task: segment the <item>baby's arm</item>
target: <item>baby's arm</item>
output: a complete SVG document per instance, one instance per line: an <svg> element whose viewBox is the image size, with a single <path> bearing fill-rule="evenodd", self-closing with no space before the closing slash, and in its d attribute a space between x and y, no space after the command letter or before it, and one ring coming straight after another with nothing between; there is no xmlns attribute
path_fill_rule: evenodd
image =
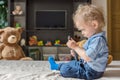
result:
<svg viewBox="0 0 120 80"><path fill-rule="evenodd" d="M87 62L92 60L91 59L91 58L86 55L86 51L82 48L81 49L78 45L78 47L75 47L74 49L79 56Z"/></svg>
<svg viewBox="0 0 120 80"><path fill-rule="evenodd" d="M78 45L77 44L72 38L69 40L68 39L67 46L77 53L77 55L78 55L87 62L91 60L90 57L89 58L86 54L86 51L82 48L78 47L80 46Z"/></svg>
<svg viewBox="0 0 120 80"><path fill-rule="evenodd" d="M74 59L78 61L79 59L78 60L78 55L74 50L70 50L71 55L75 58Z"/></svg>
<svg viewBox="0 0 120 80"><path fill-rule="evenodd" d="M74 58L75 54L73 50L70 50L70 53Z"/></svg>

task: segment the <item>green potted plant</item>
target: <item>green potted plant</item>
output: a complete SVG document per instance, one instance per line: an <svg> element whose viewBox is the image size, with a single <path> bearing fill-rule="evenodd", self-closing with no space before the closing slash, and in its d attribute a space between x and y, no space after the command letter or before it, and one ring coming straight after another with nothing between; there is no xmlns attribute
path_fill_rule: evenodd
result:
<svg viewBox="0 0 120 80"><path fill-rule="evenodd" d="M0 0L0 28L4 28L4 27L8 26L7 15L7 7L8 9L7 5L7 1L9 0Z"/></svg>

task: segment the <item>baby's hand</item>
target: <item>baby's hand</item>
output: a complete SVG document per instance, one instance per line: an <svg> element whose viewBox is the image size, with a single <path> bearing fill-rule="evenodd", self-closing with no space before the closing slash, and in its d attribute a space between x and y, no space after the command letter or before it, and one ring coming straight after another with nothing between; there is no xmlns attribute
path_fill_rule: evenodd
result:
<svg viewBox="0 0 120 80"><path fill-rule="evenodd" d="M68 40L68 42L66 44L69 48L74 49L79 46L78 45L71 37L71 40Z"/></svg>
<svg viewBox="0 0 120 80"><path fill-rule="evenodd" d="M73 50L70 50L70 54L74 57L75 57L75 54Z"/></svg>

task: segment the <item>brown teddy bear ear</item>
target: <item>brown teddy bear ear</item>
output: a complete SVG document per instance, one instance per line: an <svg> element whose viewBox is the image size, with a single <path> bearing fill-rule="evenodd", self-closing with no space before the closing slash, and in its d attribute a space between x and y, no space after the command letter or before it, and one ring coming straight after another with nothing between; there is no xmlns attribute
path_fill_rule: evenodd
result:
<svg viewBox="0 0 120 80"><path fill-rule="evenodd" d="M23 32L24 28L17 28L18 32L21 33Z"/></svg>
<svg viewBox="0 0 120 80"><path fill-rule="evenodd" d="M0 34L1 34L5 31L3 29L0 29Z"/></svg>

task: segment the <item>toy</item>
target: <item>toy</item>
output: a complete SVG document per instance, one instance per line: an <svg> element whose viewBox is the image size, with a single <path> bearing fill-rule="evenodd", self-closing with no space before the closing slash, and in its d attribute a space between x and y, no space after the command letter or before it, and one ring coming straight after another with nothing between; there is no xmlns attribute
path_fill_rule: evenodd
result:
<svg viewBox="0 0 120 80"><path fill-rule="evenodd" d="M48 42L44 45L48 46L52 46L52 45L51 41L46 41Z"/></svg>
<svg viewBox="0 0 120 80"><path fill-rule="evenodd" d="M38 41L38 45L37 43L38 46L43 46L44 45L42 40Z"/></svg>
<svg viewBox="0 0 120 80"><path fill-rule="evenodd" d="M84 44L87 40L83 40L76 43L78 44L80 48L82 48ZM110 64L112 62L113 58L113 56L109 54L108 59L107 65L108 64ZM79 55L78 58L80 59Z"/></svg>
<svg viewBox="0 0 120 80"><path fill-rule="evenodd" d="M85 39L83 40L82 40L76 43L78 44L81 49L86 41Z"/></svg>
<svg viewBox="0 0 120 80"><path fill-rule="evenodd" d="M107 64L110 64L112 62L113 58L113 56L111 55L108 56L108 60Z"/></svg>
<svg viewBox="0 0 120 80"><path fill-rule="evenodd" d="M16 23L15 26L17 28L21 27L21 24L20 23Z"/></svg>
<svg viewBox="0 0 120 80"><path fill-rule="evenodd" d="M60 45L60 40L55 40L55 44L53 44L57 46Z"/></svg>
<svg viewBox="0 0 120 80"><path fill-rule="evenodd" d="M26 42L25 43L25 39L21 39L20 44L22 45L20 46L25 46Z"/></svg>
<svg viewBox="0 0 120 80"><path fill-rule="evenodd" d="M75 35L74 38L75 41L78 42L79 42L81 37L77 35Z"/></svg>
<svg viewBox="0 0 120 80"><path fill-rule="evenodd" d="M21 34L23 30L22 28L17 28L7 27L3 29L0 29L0 41L2 44L0 48L0 59L5 60L32 60L32 58L28 57L26 57L21 47L17 44L20 40L21 38Z"/></svg>
<svg viewBox="0 0 120 80"><path fill-rule="evenodd" d="M23 13L22 9L20 5L16 5L15 8L14 12L13 10L12 13L14 15L22 15Z"/></svg>
<svg viewBox="0 0 120 80"><path fill-rule="evenodd" d="M34 34L33 36L29 37L29 44L30 46L37 45L38 41L37 43L37 38Z"/></svg>

